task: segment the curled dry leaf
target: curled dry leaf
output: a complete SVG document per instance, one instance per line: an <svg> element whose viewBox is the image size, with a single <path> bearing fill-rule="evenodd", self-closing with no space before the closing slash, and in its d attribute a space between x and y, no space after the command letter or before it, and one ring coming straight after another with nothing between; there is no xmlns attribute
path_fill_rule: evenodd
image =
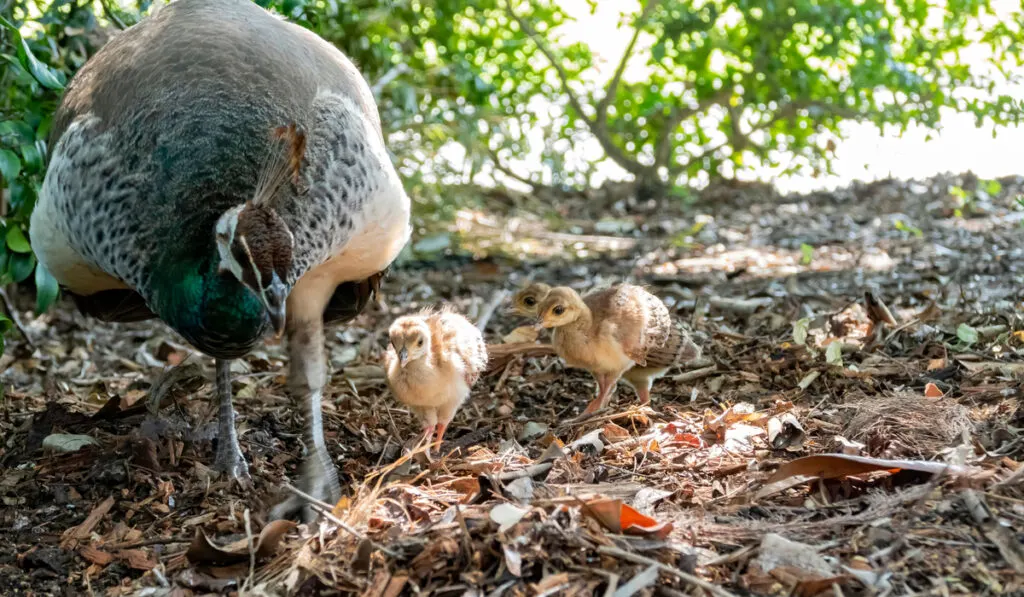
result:
<svg viewBox="0 0 1024 597"><path fill-rule="evenodd" d="M960 477L970 476L979 472L976 468L930 461L908 460L892 460L842 454L825 454L804 457L783 464L773 475L766 480L765 485L756 493L755 498L759 499L778 492L801 482L813 479L832 479L880 471L897 472L901 470L909 470L932 474L947 474Z"/></svg>
<svg viewBox="0 0 1024 597"><path fill-rule="evenodd" d="M211 541L202 529L197 528L196 535L185 555L190 562L197 564L229 565L249 561L248 538L243 538L223 547L218 546ZM296 522L285 520L276 520L265 526L253 543L257 561L274 555L281 540L287 532L295 528Z"/></svg>
<svg viewBox="0 0 1024 597"><path fill-rule="evenodd" d="M767 430L769 442L772 448L779 450L802 443L805 432L803 428L795 416L791 412L786 412L779 416L773 417L768 421Z"/></svg>
<svg viewBox="0 0 1024 597"><path fill-rule="evenodd" d="M637 535L651 535L663 539L670 534L673 528L672 523L661 523L641 513L617 499L598 499L585 502L583 512L598 521L602 526L615 533Z"/></svg>
<svg viewBox="0 0 1024 597"><path fill-rule="evenodd" d="M929 382L926 386L924 392L925 397L930 398L941 398L944 394L942 390L938 388L936 384Z"/></svg>

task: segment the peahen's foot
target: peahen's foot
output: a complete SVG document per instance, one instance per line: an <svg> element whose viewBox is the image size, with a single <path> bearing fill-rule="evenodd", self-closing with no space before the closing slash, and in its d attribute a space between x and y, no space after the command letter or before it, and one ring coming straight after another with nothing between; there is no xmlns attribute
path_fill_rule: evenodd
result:
<svg viewBox="0 0 1024 597"><path fill-rule="evenodd" d="M227 475L228 477L237 481L244 486L251 486L252 480L249 471L247 463L235 438L231 437L234 441L226 441L228 438L221 438L218 442L213 468L216 471Z"/></svg>
<svg viewBox="0 0 1024 597"><path fill-rule="evenodd" d="M251 486L251 479L246 461L239 445L234 421L235 413L232 403L230 368L230 360L216 359L216 388L219 402L217 448L213 467L216 471L227 474L229 478L237 481L244 486Z"/></svg>
<svg viewBox="0 0 1024 597"><path fill-rule="evenodd" d="M335 467L324 447L312 450L300 467L300 476L297 485L298 489L309 496L332 506L340 499L340 488ZM317 513L309 505L308 500L298 495L293 494L272 508L269 515L271 520L301 517L302 521L308 524L317 518Z"/></svg>

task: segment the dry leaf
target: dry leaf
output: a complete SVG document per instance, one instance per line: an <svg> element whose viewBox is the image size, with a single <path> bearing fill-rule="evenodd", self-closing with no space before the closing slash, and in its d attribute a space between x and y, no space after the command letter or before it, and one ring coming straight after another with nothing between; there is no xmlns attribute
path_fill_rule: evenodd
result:
<svg viewBox="0 0 1024 597"><path fill-rule="evenodd" d="M945 394L933 383L930 382L926 385L924 393L925 397L932 398L940 398Z"/></svg>
<svg viewBox="0 0 1024 597"><path fill-rule="evenodd" d="M490 516L491 520L499 525L499 532L505 532L519 522L530 510L526 508L522 508L506 503L495 506L490 512Z"/></svg>
<svg viewBox="0 0 1024 597"><path fill-rule="evenodd" d="M539 332L534 326L530 325L531 326L521 326L516 328L507 335L502 338L503 342L507 344L529 342L535 342L539 336Z"/></svg>
<svg viewBox="0 0 1024 597"><path fill-rule="evenodd" d="M205 564L228 565L249 561L248 539L244 538L223 547L218 546L211 542L202 529L197 528L197 533L185 555L190 562L198 564ZM274 554L280 541L288 531L296 527L296 522L285 520L277 520L269 523L254 540L254 547L257 560L263 559Z"/></svg>
<svg viewBox="0 0 1024 597"><path fill-rule="evenodd" d="M605 439L610 443L616 443L630 438L629 431L614 423L610 422L603 426L602 433Z"/></svg>
<svg viewBox="0 0 1024 597"><path fill-rule="evenodd" d="M805 432L796 417L791 412L786 412L779 416L770 418L767 425L767 430L769 442L772 448L779 450L802 443Z"/></svg>
<svg viewBox="0 0 1024 597"><path fill-rule="evenodd" d="M843 454L824 454L804 457L785 463L772 475L766 480L765 484L755 495L755 500L771 495L800 483L813 479L832 479L880 471L897 472L901 470L909 470L932 474L948 474L956 476L969 476L981 471L973 468L930 461L908 460L890 460Z"/></svg>
<svg viewBox="0 0 1024 597"><path fill-rule="evenodd" d="M644 515L617 499L598 499L584 503L584 512L599 522L606 528L615 533L638 535L652 535L662 539L666 538L671 532L673 528L672 523L660 523L653 519Z"/></svg>

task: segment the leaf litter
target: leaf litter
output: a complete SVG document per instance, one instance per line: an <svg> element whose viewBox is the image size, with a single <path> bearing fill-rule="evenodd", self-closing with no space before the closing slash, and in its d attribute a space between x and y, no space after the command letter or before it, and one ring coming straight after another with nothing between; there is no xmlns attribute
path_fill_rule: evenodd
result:
<svg viewBox="0 0 1024 597"><path fill-rule="evenodd" d="M758 187L714 186L695 204L623 227L564 231L522 214L494 214L482 229L465 213L456 222L461 244L475 253L448 252L439 262L398 264L385 286L387 303L330 332L332 380L324 399L325 432L345 493L340 503L315 506L324 514L318 528L265 520L301 462L301 420L285 389L286 353L274 343L235 363L239 436L255 479L254 491L242 491L210 472L216 430L209 363L160 325L106 325L80 316L65 304L33 320L29 295L15 298L33 344L13 339L3 359L5 390L0 428L0 521L9 537L0 548L0 584L14 594L174 595L241 594L464 595L836 595L928 593L1014 594L1024 590L1020 542L1024 535L1024 415L1018 390L1024 370L1024 331L1017 291L1024 236L1011 199L1024 185L1017 179L1003 179L1002 207L970 221L951 216L949 187L977 184L969 175L908 182L886 181L765 202ZM564 368L525 321L498 307L486 327L492 367L454 421L434 463L408 452L419 432L413 418L388 395L379 361L393 317L444 300L476 319L498 292L511 290L526 277L583 289L624 280L645 283L691 326L706 355L656 382L652 405L637 406L628 387L619 387L612 408L588 418L577 417L595 390L589 374ZM512 247L501 244L502 218L526 220ZM594 207L582 199L562 211L577 226ZM892 224L897 219L922 230L920 237Z"/></svg>

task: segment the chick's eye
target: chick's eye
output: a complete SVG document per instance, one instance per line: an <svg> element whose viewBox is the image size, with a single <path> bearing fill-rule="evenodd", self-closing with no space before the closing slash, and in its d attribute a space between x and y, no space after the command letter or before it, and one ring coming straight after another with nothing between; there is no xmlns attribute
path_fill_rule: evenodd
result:
<svg viewBox="0 0 1024 597"><path fill-rule="evenodd" d="M523 300L525 305L529 306L533 306L536 304L536 300L532 297L528 297Z"/></svg>
<svg viewBox="0 0 1024 597"><path fill-rule="evenodd" d="M417 344L417 346L422 346L424 342L422 341L424 340L420 339Z"/></svg>
<svg viewBox="0 0 1024 597"><path fill-rule="evenodd" d="M553 312L556 315L560 315L564 314L565 310L566 309L562 306L558 306L554 307Z"/></svg>

